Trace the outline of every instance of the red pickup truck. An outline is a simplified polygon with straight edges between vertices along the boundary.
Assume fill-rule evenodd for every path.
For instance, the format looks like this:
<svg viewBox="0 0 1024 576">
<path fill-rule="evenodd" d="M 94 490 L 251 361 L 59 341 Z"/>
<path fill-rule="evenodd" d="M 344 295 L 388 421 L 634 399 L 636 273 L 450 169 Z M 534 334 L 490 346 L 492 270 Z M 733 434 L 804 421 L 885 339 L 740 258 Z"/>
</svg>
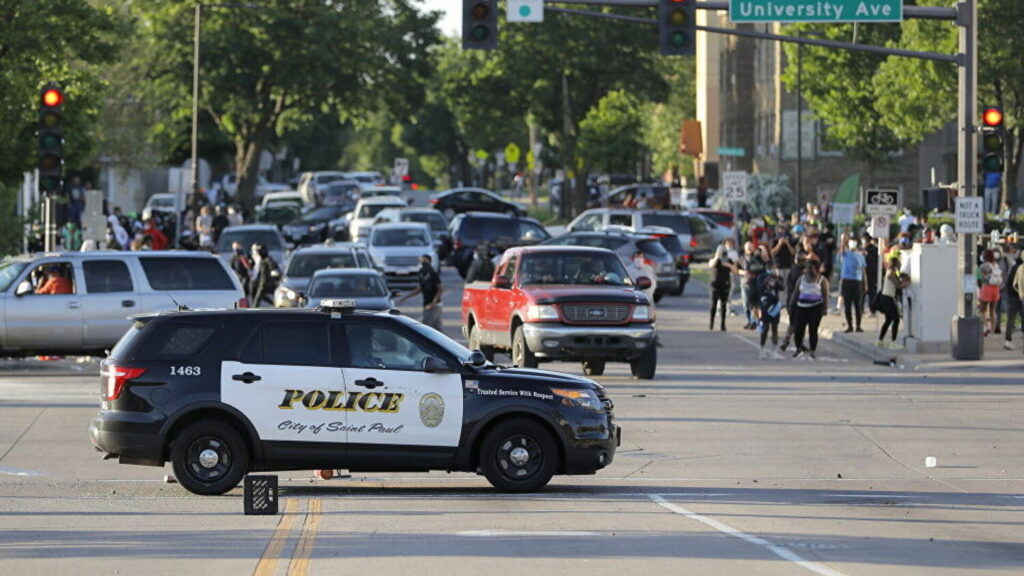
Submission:
<svg viewBox="0 0 1024 576">
<path fill-rule="evenodd" d="M 594 376 L 603 374 L 606 360 L 629 362 L 634 377 L 651 380 L 655 374 L 657 355 L 653 307 L 642 290 L 650 285 L 651 279 L 641 277 L 634 284 L 618 256 L 612 251 L 601 248 L 561 246 L 515 247 L 505 252 L 490 282 L 473 282 L 464 288 L 462 306 L 463 331 L 471 349 L 479 349 L 491 359 L 496 349 L 510 351 L 515 366 L 534 368 L 542 361 L 562 360 L 582 361 L 585 374 Z"/>
</svg>

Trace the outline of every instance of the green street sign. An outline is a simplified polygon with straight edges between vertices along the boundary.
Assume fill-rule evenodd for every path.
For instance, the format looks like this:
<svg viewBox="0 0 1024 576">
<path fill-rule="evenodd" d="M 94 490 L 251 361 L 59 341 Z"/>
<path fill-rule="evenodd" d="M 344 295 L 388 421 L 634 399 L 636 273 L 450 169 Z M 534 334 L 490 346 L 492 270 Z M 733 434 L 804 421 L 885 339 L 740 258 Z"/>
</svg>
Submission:
<svg viewBox="0 0 1024 576">
<path fill-rule="evenodd" d="M 782 22 L 786 23 L 809 22 L 847 23 L 854 22 L 899 22 L 903 20 L 903 0 L 730 0 L 729 9 L 730 20 L 737 23 L 766 22 Z"/>
<path fill-rule="evenodd" d="M 720 147 L 716 150 L 719 156 L 732 157 L 743 157 L 747 154 L 744 148 L 728 147 Z"/>
</svg>

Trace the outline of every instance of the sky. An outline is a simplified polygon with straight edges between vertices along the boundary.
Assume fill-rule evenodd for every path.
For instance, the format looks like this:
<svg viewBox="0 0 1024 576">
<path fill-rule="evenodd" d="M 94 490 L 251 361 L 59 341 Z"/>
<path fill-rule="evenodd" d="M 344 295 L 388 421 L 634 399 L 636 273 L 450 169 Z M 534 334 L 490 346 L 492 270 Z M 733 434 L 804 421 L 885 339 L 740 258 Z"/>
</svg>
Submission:
<svg viewBox="0 0 1024 576">
<path fill-rule="evenodd" d="M 449 35 L 459 36 L 461 25 L 461 0 L 423 0 L 421 6 L 426 10 L 434 10 L 446 12 L 439 24 L 442 32 Z"/>
</svg>

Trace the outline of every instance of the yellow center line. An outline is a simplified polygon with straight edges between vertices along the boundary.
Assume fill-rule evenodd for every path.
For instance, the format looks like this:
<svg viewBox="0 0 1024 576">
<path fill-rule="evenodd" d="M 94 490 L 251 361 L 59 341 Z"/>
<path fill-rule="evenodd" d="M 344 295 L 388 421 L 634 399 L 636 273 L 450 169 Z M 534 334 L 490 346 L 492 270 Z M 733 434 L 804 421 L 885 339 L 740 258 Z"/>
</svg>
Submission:
<svg viewBox="0 0 1024 576">
<path fill-rule="evenodd" d="M 288 499 L 285 503 L 284 513 L 275 532 L 266 547 L 254 572 L 254 576 L 273 576 L 276 571 L 278 559 L 287 540 L 295 519 L 298 503 L 296 499 Z"/>
<path fill-rule="evenodd" d="M 321 505 L 321 499 L 316 498 L 309 500 L 309 508 L 300 538 L 288 568 L 287 576 L 307 576 L 308 570 L 320 519 Z"/>
</svg>

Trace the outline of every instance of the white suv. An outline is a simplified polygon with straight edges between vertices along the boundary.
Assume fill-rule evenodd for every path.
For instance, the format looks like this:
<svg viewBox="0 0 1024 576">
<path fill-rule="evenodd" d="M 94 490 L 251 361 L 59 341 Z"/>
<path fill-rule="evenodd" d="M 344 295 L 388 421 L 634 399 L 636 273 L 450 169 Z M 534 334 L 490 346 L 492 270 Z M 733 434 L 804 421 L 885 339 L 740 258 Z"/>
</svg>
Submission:
<svg viewBox="0 0 1024 576">
<path fill-rule="evenodd" d="M 349 233 L 351 241 L 357 241 L 369 235 L 369 232 L 378 214 L 383 210 L 387 208 L 403 207 L 407 206 L 406 202 L 400 198 L 388 196 L 360 199 L 353 213 L 351 220 Z"/>
</svg>

